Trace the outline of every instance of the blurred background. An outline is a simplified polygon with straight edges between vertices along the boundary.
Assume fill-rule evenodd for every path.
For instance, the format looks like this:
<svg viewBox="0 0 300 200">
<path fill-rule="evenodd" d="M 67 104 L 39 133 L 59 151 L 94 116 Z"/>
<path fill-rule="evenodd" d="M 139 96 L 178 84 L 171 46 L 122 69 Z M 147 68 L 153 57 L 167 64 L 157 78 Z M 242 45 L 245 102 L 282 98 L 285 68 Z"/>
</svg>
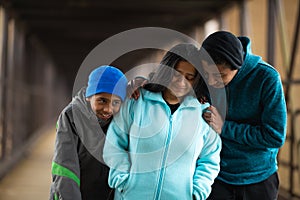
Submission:
<svg viewBox="0 0 300 200">
<path fill-rule="evenodd" d="M 227 30 L 237 35 L 244 35 L 250 37 L 252 41 L 252 51 L 274 66 L 280 72 L 285 92 L 288 110 L 288 124 L 287 139 L 279 154 L 280 199 L 300 199 L 300 70 L 299 38 L 300 10 L 300 0 L 153 0 L 149 1 L 129 0 L 48 0 L 44 1 L 32 0 L 0 0 L 0 199 L 10 200 L 19 199 L 47 199 L 51 180 L 51 161 L 54 147 L 56 119 L 64 107 L 71 101 L 74 83 L 78 70 L 89 53 L 99 44 L 112 36 L 131 29 L 146 27 L 159 27 L 174 30 L 189 36 L 200 44 L 207 35 L 217 30 Z M 115 65 L 126 72 L 136 66 L 158 61 L 162 57 L 162 52 L 155 49 L 146 48 L 131 51 L 118 57 L 110 63 L 98 63 Z M 171 45 L 167 43 L 162 45 Z"/>
</svg>

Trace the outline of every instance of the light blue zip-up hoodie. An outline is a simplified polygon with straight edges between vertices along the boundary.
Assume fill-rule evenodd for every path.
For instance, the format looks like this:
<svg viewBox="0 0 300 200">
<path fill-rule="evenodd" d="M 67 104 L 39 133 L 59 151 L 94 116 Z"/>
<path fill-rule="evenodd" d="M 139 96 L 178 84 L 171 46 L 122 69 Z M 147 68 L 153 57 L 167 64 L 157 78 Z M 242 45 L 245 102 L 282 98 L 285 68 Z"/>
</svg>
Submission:
<svg viewBox="0 0 300 200">
<path fill-rule="evenodd" d="M 109 184 L 112 188 L 116 188 L 115 195 L 115 199 L 136 200 L 136 199 L 163 200 L 186 200 L 199 199 L 203 200 L 207 198 L 210 193 L 212 184 L 219 171 L 221 143 L 219 135 L 214 132 L 202 118 L 202 112 L 208 105 L 199 103 L 197 99 L 191 96 L 187 96 L 176 111 L 172 115 L 169 107 L 162 97 L 161 93 L 155 93 L 144 90 L 141 90 L 141 97 L 137 100 L 129 99 L 125 102 L 120 111 L 114 118 L 109 128 L 104 148 L 104 159 L 111 169 L 109 175 Z"/>
</svg>

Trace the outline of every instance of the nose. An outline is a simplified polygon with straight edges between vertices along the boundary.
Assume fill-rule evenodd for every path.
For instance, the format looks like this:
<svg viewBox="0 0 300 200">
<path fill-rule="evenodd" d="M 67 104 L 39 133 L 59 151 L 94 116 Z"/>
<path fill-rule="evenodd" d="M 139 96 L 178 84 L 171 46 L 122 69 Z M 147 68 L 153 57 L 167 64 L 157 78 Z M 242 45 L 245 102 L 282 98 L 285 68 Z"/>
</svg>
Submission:
<svg viewBox="0 0 300 200">
<path fill-rule="evenodd" d="M 180 76 L 179 76 L 177 81 L 178 83 L 178 85 L 183 86 L 185 86 L 187 82 L 186 78 L 182 75 Z"/>
<path fill-rule="evenodd" d="M 113 107 L 112 103 L 109 103 L 105 105 L 103 109 L 104 112 L 108 113 L 112 113 L 113 111 Z"/>
<path fill-rule="evenodd" d="M 209 75 L 207 79 L 208 83 L 208 85 L 212 86 L 213 85 L 217 82 L 215 78 L 214 77 Z"/>
</svg>

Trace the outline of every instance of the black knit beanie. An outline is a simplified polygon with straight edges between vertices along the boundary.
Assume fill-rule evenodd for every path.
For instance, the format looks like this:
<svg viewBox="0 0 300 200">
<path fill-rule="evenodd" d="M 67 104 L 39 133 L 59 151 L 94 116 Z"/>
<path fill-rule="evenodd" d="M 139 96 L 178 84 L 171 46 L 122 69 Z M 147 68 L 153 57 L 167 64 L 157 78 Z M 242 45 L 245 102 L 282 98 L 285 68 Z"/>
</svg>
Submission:
<svg viewBox="0 0 300 200">
<path fill-rule="evenodd" d="M 242 66 L 243 62 L 244 53 L 243 52 L 243 47 L 239 39 L 235 36 L 229 32 L 223 31 L 218 31 L 210 35 L 203 41 L 202 46 L 213 59 L 215 56 L 220 57 L 227 61 L 234 69 L 238 69 Z"/>
</svg>

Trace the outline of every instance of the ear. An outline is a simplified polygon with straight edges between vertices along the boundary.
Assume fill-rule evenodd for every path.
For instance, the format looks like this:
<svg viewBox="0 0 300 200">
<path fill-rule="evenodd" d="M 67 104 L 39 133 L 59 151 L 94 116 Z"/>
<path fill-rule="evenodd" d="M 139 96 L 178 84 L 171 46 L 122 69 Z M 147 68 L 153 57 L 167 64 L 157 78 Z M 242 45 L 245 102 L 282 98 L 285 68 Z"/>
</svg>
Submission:
<svg viewBox="0 0 300 200">
<path fill-rule="evenodd" d="M 89 97 L 85 99 L 87 100 L 86 101 L 90 102 L 90 97 Z"/>
</svg>

